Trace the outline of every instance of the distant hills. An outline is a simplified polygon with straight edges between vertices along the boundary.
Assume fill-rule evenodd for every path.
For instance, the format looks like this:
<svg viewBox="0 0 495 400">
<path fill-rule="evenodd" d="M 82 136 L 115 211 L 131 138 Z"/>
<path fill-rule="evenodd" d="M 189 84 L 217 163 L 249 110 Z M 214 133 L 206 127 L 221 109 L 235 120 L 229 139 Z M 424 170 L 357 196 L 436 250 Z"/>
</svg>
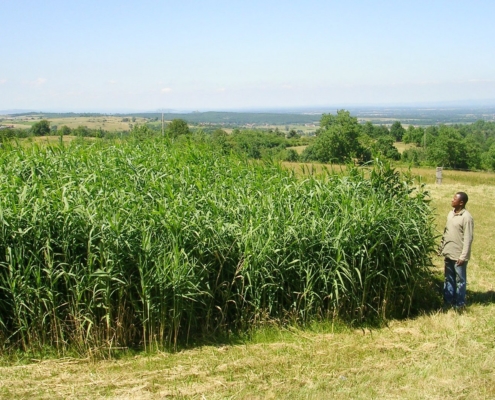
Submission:
<svg viewBox="0 0 495 400">
<path fill-rule="evenodd" d="M 373 107 L 343 107 L 362 122 L 370 121 L 374 124 L 391 125 L 395 120 L 407 125 L 431 125 L 461 123 L 462 124 L 475 122 L 479 120 L 490 121 L 495 121 L 495 106 L 491 105 L 481 106 L 436 106 L 432 104 L 428 106 L 414 107 L 410 106 L 394 107 L 377 106 Z M 318 125 L 322 113 L 330 113 L 335 114 L 339 108 L 335 107 L 320 108 L 316 107 L 289 111 L 276 110 L 266 111 L 240 111 L 234 112 L 230 111 L 184 112 L 164 112 L 163 117 L 167 121 L 179 118 L 186 120 L 189 124 L 208 125 L 218 125 L 227 127 L 251 125 L 255 126 L 270 125 Z M 155 120 L 161 120 L 162 111 L 145 112 L 108 113 L 88 112 L 34 112 L 30 110 L 12 109 L 10 110 L 0 110 L 0 115 L 37 116 L 49 119 L 72 117 L 95 117 L 107 115 L 126 117 L 140 117 Z"/>
<path fill-rule="evenodd" d="M 21 109 L 9 109 L 5 110 L 0 110 L 0 115 L 5 115 L 18 114 L 22 114 L 27 113 L 34 112 L 33 110 Z"/>
</svg>

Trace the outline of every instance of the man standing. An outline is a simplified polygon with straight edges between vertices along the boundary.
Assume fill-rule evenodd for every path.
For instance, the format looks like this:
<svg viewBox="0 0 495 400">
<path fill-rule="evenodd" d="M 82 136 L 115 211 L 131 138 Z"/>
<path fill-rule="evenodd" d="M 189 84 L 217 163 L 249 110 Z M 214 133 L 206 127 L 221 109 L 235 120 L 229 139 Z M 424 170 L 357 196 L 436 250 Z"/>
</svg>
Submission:
<svg viewBox="0 0 495 400">
<path fill-rule="evenodd" d="M 467 194 L 463 192 L 459 192 L 454 195 L 451 203 L 453 210 L 449 212 L 442 240 L 442 248 L 441 253 L 445 258 L 444 304 L 444 308 L 452 306 L 457 310 L 461 310 L 465 307 L 466 287 L 466 270 L 471 251 L 471 246 L 473 239 L 474 222 L 472 216 L 465 208 L 468 198 Z"/>
</svg>

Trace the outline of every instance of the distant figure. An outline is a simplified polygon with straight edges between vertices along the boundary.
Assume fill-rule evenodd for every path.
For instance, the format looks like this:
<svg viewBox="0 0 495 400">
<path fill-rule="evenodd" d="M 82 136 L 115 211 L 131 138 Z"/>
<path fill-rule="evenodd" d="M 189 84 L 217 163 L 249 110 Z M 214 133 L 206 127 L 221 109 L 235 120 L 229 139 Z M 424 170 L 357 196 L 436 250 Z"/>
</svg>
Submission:
<svg viewBox="0 0 495 400">
<path fill-rule="evenodd" d="M 464 310 L 465 303 L 467 279 L 466 275 L 467 265 L 470 258 L 471 246 L 473 239 L 474 221 L 472 216 L 465 208 L 468 198 L 467 194 L 463 192 L 459 192 L 454 195 L 451 203 L 453 210 L 449 212 L 442 240 L 441 249 L 441 253 L 445 258 L 444 303 L 444 309 L 453 307 L 457 310 Z"/>
</svg>

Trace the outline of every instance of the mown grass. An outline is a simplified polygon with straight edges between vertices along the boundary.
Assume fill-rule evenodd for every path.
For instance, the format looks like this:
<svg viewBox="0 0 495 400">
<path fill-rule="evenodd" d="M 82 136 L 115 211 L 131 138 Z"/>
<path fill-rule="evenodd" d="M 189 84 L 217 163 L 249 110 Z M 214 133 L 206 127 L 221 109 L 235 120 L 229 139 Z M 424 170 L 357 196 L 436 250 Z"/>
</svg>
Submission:
<svg viewBox="0 0 495 400">
<path fill-rule="evenodd" d="M 251 342 L 220 346 L 204 346 L 175 353 L 159 353 L 95 362 L 73 359 L 47 360 L 28 365 L 0 367 L 0 394 L 5 398 L 134 398 L 155 399 L 169 397 L 187 399 L 220 399 L 224 398 L 245 399 L 285 398 L 289 399 L 328 398 L 438 399 L 471 398 L 489 399 L 495 396 L 493 328 L 495 321 L 495 311 L 493 304 L 471 305 L 466 315 L 435 313 L 404 321 L 392 321 L 383 329 L 332 332 L 330 328 L 324 333 L 316 333 L 309 330 L 279 331 Z"/>
</svg>

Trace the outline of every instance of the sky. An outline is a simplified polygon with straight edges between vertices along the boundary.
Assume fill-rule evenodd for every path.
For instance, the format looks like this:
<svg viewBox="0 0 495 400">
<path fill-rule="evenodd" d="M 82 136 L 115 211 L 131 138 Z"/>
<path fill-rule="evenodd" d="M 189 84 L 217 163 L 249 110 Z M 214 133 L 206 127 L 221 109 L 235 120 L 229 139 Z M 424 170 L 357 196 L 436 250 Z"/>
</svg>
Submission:
<svg viewBox="0 0 495 400">
<path fill-rule="evenodd" d="M 413 0 L 303 0 L 182 0 L 168 1 L 84 0 L 0 0 L 0 110 L 25 109 L 41 111 L 106 112 L 177 110 L 188 111 L 208 111 L 326 107 L 427 105 L 461 103 L 495 105 L 495 0 Z"/>
</svg>

